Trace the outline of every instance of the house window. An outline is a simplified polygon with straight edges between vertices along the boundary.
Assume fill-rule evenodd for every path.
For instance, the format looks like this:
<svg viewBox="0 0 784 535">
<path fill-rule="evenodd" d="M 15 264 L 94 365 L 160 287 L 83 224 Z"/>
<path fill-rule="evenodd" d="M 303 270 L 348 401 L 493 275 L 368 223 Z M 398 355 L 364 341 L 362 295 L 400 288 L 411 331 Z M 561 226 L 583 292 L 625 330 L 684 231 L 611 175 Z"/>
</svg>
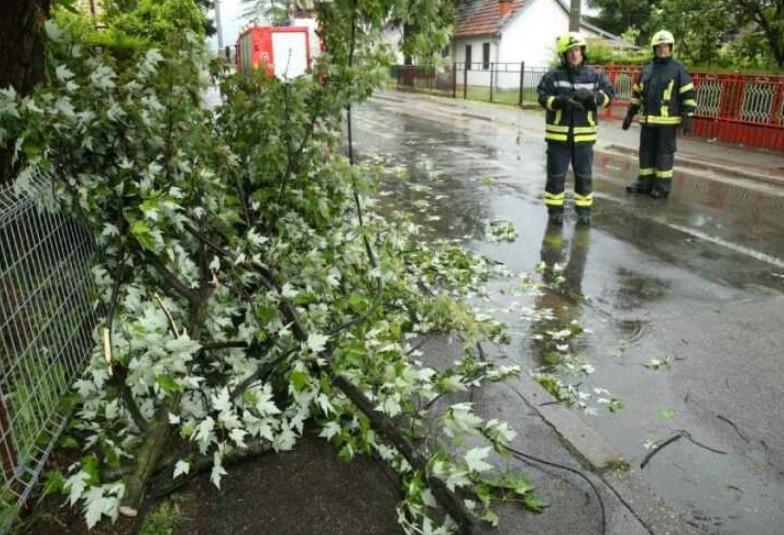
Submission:
<svg viewBox="0 0 784 535">
<path fill-rule="evenodd" d="M 443 48 L 441 54 L 443 58 L 445 58 L 449 57 L 450 53 L 450 48 L 451 47 L 447 46 Z"/>
<path fill-rule="evenodd" d="M 466 45 L 465 48 L 465 69 L 467 70 L 471 70 L 472 54 L 472 45 Z"/>
<path fill-rule="evenodd" d="M 482 70 L 488 70 L 490 66 L 490 43 L 483 43 L 482 64 Z"/>
</svg>

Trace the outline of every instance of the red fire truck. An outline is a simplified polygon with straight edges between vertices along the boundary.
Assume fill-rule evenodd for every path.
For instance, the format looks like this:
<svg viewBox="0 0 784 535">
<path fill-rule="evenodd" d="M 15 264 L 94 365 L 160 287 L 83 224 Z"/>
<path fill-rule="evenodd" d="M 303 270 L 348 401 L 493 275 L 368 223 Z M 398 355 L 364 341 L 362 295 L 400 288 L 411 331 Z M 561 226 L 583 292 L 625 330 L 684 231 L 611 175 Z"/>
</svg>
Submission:
<svg viewBox="0 0 784 535">
<path fill-rule="evenodd" d="M 253 25 L 243 30 L 240 34 L 237 44 L 236 60 L 238 72 L 247 73 L 254 69 L 265 68 L 269 74 L 284 78 L 293 78 L 309 72 L 312 62 L 310 28 L 303 26 L 259 26 Z"/>
</svg>

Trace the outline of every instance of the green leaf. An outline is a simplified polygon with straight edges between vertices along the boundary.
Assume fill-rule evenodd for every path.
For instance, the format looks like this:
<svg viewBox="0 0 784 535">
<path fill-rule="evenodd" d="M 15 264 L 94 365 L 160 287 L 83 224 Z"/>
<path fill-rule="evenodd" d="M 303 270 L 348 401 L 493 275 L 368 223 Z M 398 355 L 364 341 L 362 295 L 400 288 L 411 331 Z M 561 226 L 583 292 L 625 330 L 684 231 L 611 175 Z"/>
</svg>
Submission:
<svg viewBox="0 0 784 535">
<path fill-rule="evenodd" d="M 45 477 L 45 481 L 42 492 L 42 496 L 45 496 L 56 493 L 62 493 L 64 490 L 65 478 L 61 471 L 56 469 L 46 472 Z"/>
<path fill-rule="evenodd" d="M 99 462 L 97 457 L 92 454 L 82 458 L 82 465 L 81 470 L 86 473 L 88 477 L 85 482 L 89 486 L 98 484 L 100 480 Z"/>
<path fill-rule="evenodd" d="M 533 512 L 541 512 L 549 505 L 541 500 L 537 496 L 532 493 L 526 493 L 523 497 L 523 503 L 525 508 Z"/>
<path fill-rule="evenodd" d="M 491 447 L 485 447 L 483 448 L 473 448 L 466 453 L 464 457 L 466 464 L 471 471 L 480 472 L 486 471 L 492 469 L 492 465 L 484 461 L 491 451 Z"/>
<path fill-rule="evenodd" d="M 302 391 L 308 383 L 310 376 L 306 373 L 302 371 L 298 370 L 293 370 L 290 375 L 290 383 L 293 388 L 296 392 Z"/>
<path fill-rule="evenodd" d="M 78 449 L 81 447 L 78 441 L 74 438 L 70 436 L 63 436 L 58 442 L 58 447 L 65 449 Z"/>
<path fill-rule="evenodd" d="M 523 496 L 533 491 L 534 487 L 524 475 L 512 473 L 507 475 L 504 480 L 504 485 L 512 490 L 518 495 Z"/>
<path fill-rule="evenodd" d="M 131 232 L 138 242 L 142 247 L 151 251 L 155 251 L 155 242 L 150 229 L 144 221 L 138 220 L 133 223 L 131 227 Z"/>
<path fill-rule="evenodd" d="M 156 381 L 158 384 L 167 394 L 171 394 L 180 390 L 180 385 L 172 378 L 166 375 L 156 375 Z"/>
</svg>

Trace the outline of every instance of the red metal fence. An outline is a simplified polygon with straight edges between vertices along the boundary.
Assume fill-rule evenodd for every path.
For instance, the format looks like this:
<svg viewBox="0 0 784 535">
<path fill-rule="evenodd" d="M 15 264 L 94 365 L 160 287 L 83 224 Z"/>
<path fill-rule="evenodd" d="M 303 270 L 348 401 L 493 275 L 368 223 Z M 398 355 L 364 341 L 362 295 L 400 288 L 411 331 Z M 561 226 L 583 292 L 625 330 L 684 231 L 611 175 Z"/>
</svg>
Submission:
<svg viewBox="0 0 784 535">
<path fill-rule="evenodd" d="M 784 150 L 784 75 L 723 74 L 699 71 L 692 73 L 696 93 L 697 107 L 693 135 L 706 138 L 714 138 L 722 141 L 775 150 Z M 398 88 L 437 93 L 447 96 L 486 100 L 522 105 L 535 103 L 537 85 L 547 67 L 528 67 L 523 64 L 510 64 L 496 63 L 467 65 L 456 63 L 439 68 L 411 66 L 395 66 L 395 75 Z M 631 88 L 642 67 L 609 65 L 597 67 L 606 72 L 616 91 L 616 98 L 611 108 L 605 112 L 605 117 L 623 118 L 631 96 Z"/>
<path fill-rule="evenodd" d="M 784 75 L 723 74 L 697 71 L 691 73 L 695 87 L 697 107 L 693 134 L 697 136 L 718 139 L 722 141 L 776 150 L 784 150 Z M 616 89 L 616 100 L 606 116 L 622 117 L 631 97 L 631 87 L 640 70 L 638 66 L 602 66 Z"/>
</svg>

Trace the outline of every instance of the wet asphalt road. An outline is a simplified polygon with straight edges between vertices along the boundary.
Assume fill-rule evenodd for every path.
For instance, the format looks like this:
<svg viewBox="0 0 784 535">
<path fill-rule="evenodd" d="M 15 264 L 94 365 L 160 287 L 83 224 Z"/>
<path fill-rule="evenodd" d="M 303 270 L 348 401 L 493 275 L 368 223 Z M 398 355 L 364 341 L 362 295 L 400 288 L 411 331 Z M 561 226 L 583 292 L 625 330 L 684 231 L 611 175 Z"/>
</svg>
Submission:
<svg viewBox="0 0 784 535">
<path fill-rule="evenodd" d="M 594 222 L 590 229 L 575 228 L 573 214 L 562 228 L 548 228 L 541 193 L 544 185 L 545 145 L 539 132 L 430 109 L 426 101 L 404 105 L 393 98 L 377 98 L 354 113 L 355 147 L 362 158 L 380 157 L 392 170 L 380 187 L 379 203 L 385 211 L 411 210 L 429 237 L 451 238 L 504 263 L 517 277 L 496 283 L 489 299 L 477 303 L 508 323 L 514 336 L 506 355 L 526 368 L 553 371 L 566 384 L 576 385 L 586 407 L 576 409 L 587 423 L 615 446 L 637 471 L 651 445 L 679 434 L 681 438 L 659 451 L 641 472 L 663 499 L 688 511 L 688 521 L 710 534 L 780 535 L 784 518 L 784 189 L 750 182 L 676 177 L 669 201 L 627 197 L 622 187 L 633 179 L 609 158 L 596 165 Z M 488 231 L 491 221 L 513 221 L 518 234 L 512 243 L 495 243 Z M 541 333 L 563 331 L 575 322 L 587 330 L 558 343 Z M 526 273 L 539 283 L 537 289 L 518 283 Z M 549 268 L 536 270 L 543 261 Z"/>
</svg>

